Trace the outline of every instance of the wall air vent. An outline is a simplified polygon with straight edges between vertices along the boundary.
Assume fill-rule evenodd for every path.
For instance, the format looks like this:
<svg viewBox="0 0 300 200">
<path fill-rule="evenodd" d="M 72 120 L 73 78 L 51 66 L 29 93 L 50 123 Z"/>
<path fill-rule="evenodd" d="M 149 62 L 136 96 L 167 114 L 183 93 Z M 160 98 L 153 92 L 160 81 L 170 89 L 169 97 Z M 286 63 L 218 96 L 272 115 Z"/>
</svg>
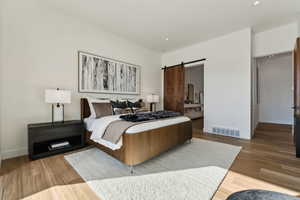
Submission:
<svg viewBox="0 0 300 200">
<path fill-rule="evenodd" d="M 233 137 L 240 138 L 240 131 L 237 129 L 225 128 L 217 127 L 213 127 L 212 130 L 213 133 L 216 134 L 220 135 Z"/>
</svg>

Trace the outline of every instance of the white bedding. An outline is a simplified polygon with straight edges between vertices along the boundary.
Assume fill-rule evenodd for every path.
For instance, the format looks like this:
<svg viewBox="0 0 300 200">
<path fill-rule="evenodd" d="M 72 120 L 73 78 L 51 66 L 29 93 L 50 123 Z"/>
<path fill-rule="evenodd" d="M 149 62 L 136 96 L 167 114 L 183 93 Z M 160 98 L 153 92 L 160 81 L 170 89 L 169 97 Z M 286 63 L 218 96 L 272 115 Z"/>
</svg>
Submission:
<svg viewBox="0 0 300 200">
<path fill-rule="evenodd" d="M 111 115 L 113 116 L 108 116 L 97 119 L 89 118 L 87 118 L 84 120 L 88 131 L 92 132 L 91 138 L 90 139 L 111 149 L 114 150 L 120 149 L 122 145 L 122 137 L 121 140 L 116 144 L 114 144 L 108 141 L 102 139 L 102 137 L 107 127 L 110 123 L 114 121 L 119 120 L 120 115 Z M 137 133 L 155 129 L 176 124 L 188 121 L 190 121 L 190 118 L 183 116 L 179 117 L 167 119 L 139 124 L 131 127 L 126 130 L 126 134 L 135 134 Z"/>
</svg>

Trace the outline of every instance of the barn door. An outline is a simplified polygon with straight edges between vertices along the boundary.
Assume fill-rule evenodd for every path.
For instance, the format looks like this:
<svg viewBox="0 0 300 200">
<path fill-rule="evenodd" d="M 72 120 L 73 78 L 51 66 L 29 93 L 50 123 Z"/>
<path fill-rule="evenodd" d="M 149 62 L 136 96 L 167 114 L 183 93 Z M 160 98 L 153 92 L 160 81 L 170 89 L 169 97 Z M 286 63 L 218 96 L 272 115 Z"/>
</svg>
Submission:
<svg viewBox="0 0 300 200">
<path fill-rule="evenodd" d="M 184 114 L 184 86 L 185 80 L 184 65 L 183 64 L 173 67 L 165 68 L 164 71 L 164 109 L 167 110 L 178 112 Z"/>
</svg>

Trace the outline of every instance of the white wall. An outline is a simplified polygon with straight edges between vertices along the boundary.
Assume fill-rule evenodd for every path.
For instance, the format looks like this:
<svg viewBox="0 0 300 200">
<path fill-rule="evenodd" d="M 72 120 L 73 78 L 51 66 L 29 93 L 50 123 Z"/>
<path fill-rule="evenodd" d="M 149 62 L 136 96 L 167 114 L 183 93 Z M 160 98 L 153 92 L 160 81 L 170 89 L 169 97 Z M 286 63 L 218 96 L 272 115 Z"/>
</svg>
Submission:
<svg viewBox="0 0 300 200">
<path fill-rule="evenodd" d="M 180 63 L 183 61 L 189 61 L 201 58 L 207 58 L 204 69 L 204 112 L 204 130 L 207 132 L 212 132 L 212 127 L 217 126 L 227 128 L 236 128 L 240 130 L 241 134 L 241 138 L 250 139 L 251 135 L 251 30 L 249 28 L 221 37 L 171 52 L 163 53 L 162 61 L 163 65 L 171 65 Z"/>
<path fill-rule="evenodd" d="M 298 35 L 300 38 L 300 18 L 299 16 L 298 23 Z"/>
<path fill-rule="evenodd" d="M 51 120 L 51 112 L 50 105 L 44 104 L 44 90 L 48 88 L 58 88 L 69 89 L 73 91 L 72 104 L 66 106 L 65 114 L 67 119 L 80 119 L 80 113 L 79 101 L 81 94 L 77 93 L 78 78 L 77 51 L 81 50 L 104 56 L 136 64 L 141 66 L 141 86 L 142 96 L 152 93 L 161 93 L 161 54 L 147 49 L 114 35 L 104 32 L 96 26 L 85 21 L 69 16 L 65 16 L 43 5 L 43 1 L 37 0 L 28 0 L 24 1 L 12 0 L 4 0 L 4 27 L 0 33 L 3 34 L 3 43 L 1 43 L 3 58 L 2 84 L 3 84 L 1 112 L 2 132 L 2 148 L 4 158 L 12 157 L 23 154 L 27 152 L 27 132 L 26 125 L 29 123 L 35 123 L 49 121 Z"/>
<path fill-rule="evenodd" d="M 251 105 L 252 111 L 252 135 L 256 134 L 255 133 L 255 130 L 259 122 L 259 113 L 258 96 L 258 75 L 257 77 L 258 71 L 257 66 L 256 59 L 252 59 L 252 95 L 252 107 Z"/>
<path fill-rule="evenodd" d="M 292 23 L 275 28 L 262 32 L 254 34 L 253 55 L 255 57 L 260 57 L 268 55 L 281 53 L 288 52 L 292 51 L 294 49 L 295 41 L 297 37 L 298 33 L 298 26 L 297 22 L 293 22 L 295 23 Z"/>
<path fill-rule="evenodd" d="M 251 93 L 252 91 L 251 96 L 252 96 L 251 101 L 251 121 L 252 121 L 251 125 L 252 137 L 255 133 L 255 130 L 258 124 L 258 118 L 259 112 L 257 89 L 258 82 L 256 60 L 257 59 L 253 58 L 254 46 L 254 34 L 252 30 L 251 39 L 252 44 L 251 49 L 251 71 Z"/>
<path fill-rule="evenodd" d="M 292 55 L 290 52 L 289 54 L 277 55 L 273 57 L 267 57 L 261 58 L 257 60 L 259 71 L 259 121 L 264 122 L 284 124 L 293 124 L 293 112 L 292 108 L 293 100 L 293 91 L 292 93 L 293 81 L 292 63 L 293 61 Z"/>
</svg>

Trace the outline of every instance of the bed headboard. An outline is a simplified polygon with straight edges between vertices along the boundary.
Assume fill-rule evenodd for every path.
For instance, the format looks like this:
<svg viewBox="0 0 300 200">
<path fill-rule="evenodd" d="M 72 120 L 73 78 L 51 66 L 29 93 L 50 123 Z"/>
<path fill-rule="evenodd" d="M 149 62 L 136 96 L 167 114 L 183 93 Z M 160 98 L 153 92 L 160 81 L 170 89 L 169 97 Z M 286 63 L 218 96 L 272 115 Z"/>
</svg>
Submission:
<svg viewBox="0 0 300 200">
<path fill-rule="evenodd" d="M 91 114 L 89 105 L 88 100 L 87 98 L 81 98 L 80 100 L 81 116 L 81 120 L 85 119 L 83 118 L 88 118 Z M 142 103 L 142 107 L 146 106 L 144 105 L 146 104 Z M 127 98 L 126 100 L 132 100 L 128 98 Z M 110 99 L 106 99 L 104 100 L 108 100 Z M 124 100 L 126 99 L 121 99 Z"/>
<path fill-rule="evenodd" d="M 85 119 L 83 118 L 88 118 L 90 115 L 91 114 L 87 98 L 81 98 L 80 102 L 81 108 L 81 120 Z"/>
</svg>

